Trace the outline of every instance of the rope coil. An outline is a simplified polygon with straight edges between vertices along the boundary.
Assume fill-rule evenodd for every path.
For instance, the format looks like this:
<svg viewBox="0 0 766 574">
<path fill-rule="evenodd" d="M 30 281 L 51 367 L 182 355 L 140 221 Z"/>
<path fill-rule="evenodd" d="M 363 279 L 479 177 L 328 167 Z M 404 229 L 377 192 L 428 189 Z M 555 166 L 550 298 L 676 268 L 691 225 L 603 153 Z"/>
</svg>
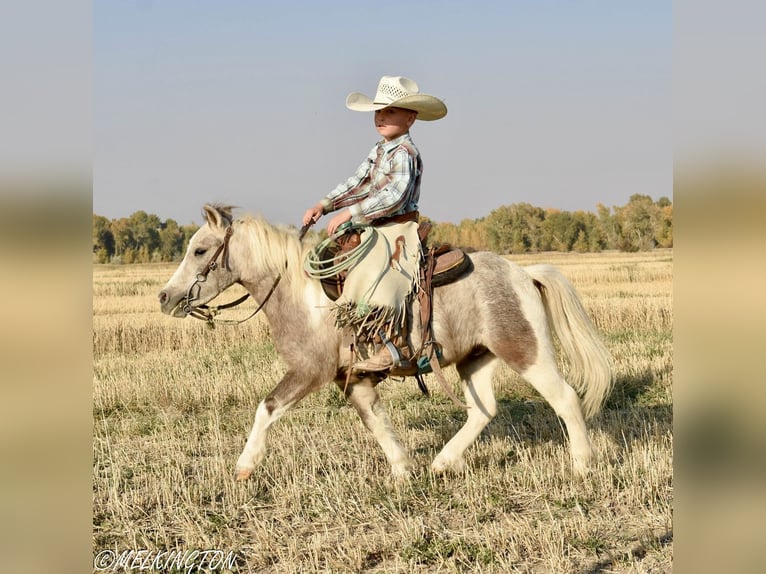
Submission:
<svg viewBox="0 0 766 574">
<path fill-rule="evenodd" d="M 335 233 L 315 246 L 307 255 L 304 261 L 304 271 L 311 277 L 317 279 L 324 279 L 332 277 L 352 267 L 367 254 L 375 235 L 374 228 L 366 224 L 355 224 L 351 223 L 343 226 Z M 321 259 L 321 255 L 333 243 L 349 231 L 362 231 L 360 244 L 344 253 L 342 259 L 337 262 L 334 256 L 328 259 Z M 370 229 L 369 233 L 363 232 Z"/>
</svg>

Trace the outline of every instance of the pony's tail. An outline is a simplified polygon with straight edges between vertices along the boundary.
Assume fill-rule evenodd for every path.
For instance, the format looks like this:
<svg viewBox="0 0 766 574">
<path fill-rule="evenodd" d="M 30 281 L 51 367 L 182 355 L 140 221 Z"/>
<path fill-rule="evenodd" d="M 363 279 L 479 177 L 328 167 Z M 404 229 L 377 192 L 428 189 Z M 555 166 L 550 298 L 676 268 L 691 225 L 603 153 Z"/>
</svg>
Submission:
<svg viewBox="0 0 766 574">
<path fill-rule="evenodd" d="M 614 383 L 614 377 L 611 357 L 588 316 L 580 300 L 574 287 L 564 275 L 554 266 L 545 264 L 538 264 L 525 267 L 541 296 L 549 323 L 559 340 L 570 365 L 569 382 L 581 395 L 585 419 L 597 415 Z"/>
</svg>

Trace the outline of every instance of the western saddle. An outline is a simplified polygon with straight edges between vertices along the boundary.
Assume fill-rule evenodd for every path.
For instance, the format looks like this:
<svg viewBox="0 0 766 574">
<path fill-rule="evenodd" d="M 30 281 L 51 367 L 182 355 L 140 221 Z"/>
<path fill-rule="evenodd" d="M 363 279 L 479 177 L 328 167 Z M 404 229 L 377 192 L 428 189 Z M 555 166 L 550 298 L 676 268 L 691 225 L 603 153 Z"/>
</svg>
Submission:
<svg viewBox="0 0 766 574">
<path fill-rule="evenodd" d="M 415 376 L 421 391 L 428 397 L 429 393 L 422 376 L 427 373 L 433 371 L 444 390 L 453 401 L 461 407 L 466 407 L 455 395 L 444 378 L 438 362 L 442 355 L 439 344 L 433 339 L 432 322 L 432 311 L 433 289 L 455 282 L 472 271 L 473 265 L 471 260 L 464 251 L 447 244 L 428 246 L 427 238 L 433 226 L 425 220 L 419 224 L 418 233 L 421 243 L 422 256 L 419 288 L 417 292 L 420 314 L 420 349 L 415 350 L 407 343 L 408 353 L 411 358 L 402 360 L 398 347 L 384 337 L 381 342 L 386 344 L 394 357 L 395 365 L 385 376 Z M 327 247 L 320 257 L 324 260 L 332 261 L 332 266 L 344 259 L 347 253 L 360 244 L 360 231 L 352 229 L 336 239 L 335 244 Z M 331 300 L 336 301 L 342 293 L 347 271 L 343 271 L 338 274 L 320 280 L 325 293 Z M 414 221 L 418 220 L 418 212 L 375 221 L 375 226 L 393 222 Z"/>
</svg>

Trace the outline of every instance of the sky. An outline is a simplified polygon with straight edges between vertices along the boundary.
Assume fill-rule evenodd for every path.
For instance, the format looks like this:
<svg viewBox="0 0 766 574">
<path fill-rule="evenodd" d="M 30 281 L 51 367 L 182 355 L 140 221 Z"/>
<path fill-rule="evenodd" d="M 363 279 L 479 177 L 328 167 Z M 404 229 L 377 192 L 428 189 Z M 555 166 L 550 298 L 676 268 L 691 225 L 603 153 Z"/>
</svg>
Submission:
<svg viewBox="0 0 766 574">
<path fill-rule="evenodd" d="M 260 214 L 275 223 L 298 225 L 305 210 L 352 174 L 378 139 L 371 114 L 347 110 L 344 98 L 355 90 L 372 96 L 382 75 L 402 75 L 416 80 L 422 92 L 442 98 L 449 110 L 444 120 L 416 123 L 410 132 L 425 161 L 419 211 L 439 223 L 481 218 L 502 205 L 524 202 L 540 207 L 595 212 L 598 204 L 624 206 L 633 193 L 672 198 L 673 153 L 671 71 L 672 63 L 672 4 L 666 1 L 464 1 L 391 0 L 382 4 L 360 0 L 290 1 L 95 0 L 93 4 L 93 212 L 110 218 L 126 217 L 139 209 L 182 224 L 201 223 L 201 206 L 208 201 L 234 205 L 243 213 Z"/>
</svg>

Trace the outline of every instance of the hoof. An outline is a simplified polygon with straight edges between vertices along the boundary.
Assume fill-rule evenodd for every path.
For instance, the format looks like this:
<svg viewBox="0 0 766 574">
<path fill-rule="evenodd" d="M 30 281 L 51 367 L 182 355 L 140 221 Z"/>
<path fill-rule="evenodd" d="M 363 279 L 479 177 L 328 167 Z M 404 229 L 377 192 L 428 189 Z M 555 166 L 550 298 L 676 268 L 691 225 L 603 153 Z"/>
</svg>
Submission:
<svg viewBox="0 0 766 574">
<path fill-rule="evenodd" d="M 406 480 L 410 478 L 412 474 L 414 467 L 414 463 L 408 459 L 406 460 L 392 465 L 392 476 L 397 480 Z"/>
<path fill-rule="evenodd" d="M 590 474 L 594 460 L 594 456 L 592 451 L 586 451 L 580 454 L 571 456 L 572 469 L 573 473 L 576 477 L 583 478 L 587 477 Z"/>
<path fill-rule="evenodd" d="M 240 482 L 248 480 L 251 476 L 253 472 L 253 469 L 238 469 L 235 474 L 235 481 Z"/>
<path fill-rule="evenodd" d="M 465 463 L 464 459 L 452 460 L 437 459 L 431 464 L 431 470 L 436 474 L 446 474 L 448 473 L 461 474 L 465 472 Z"/>
<path fill-rule="evenodd" d="M 573 463 L 572 468 L 574 476 L 582 479 L 587 478 L 591 471 L 591 466 L 588 464 L 581 464 Z"/>
</svg>

